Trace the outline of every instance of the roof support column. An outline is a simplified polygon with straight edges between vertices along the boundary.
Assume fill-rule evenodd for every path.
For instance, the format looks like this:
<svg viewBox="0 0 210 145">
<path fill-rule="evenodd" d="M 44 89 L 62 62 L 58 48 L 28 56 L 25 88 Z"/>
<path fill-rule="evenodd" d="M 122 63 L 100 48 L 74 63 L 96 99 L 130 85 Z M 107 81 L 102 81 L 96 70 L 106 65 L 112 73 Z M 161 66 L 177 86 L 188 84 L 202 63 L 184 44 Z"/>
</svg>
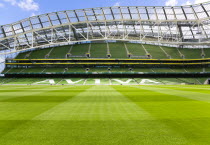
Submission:
<svg viewBox="0 0 210 145">
<path fill-rule="evenodd" d="M 70 28 L 72 31 L 76 40 L 80 40 L 78 38 L 78 36 L 74 27 L 73 28 L 71 24 Z"/>
<path fill-rule="evenodd" d="M 33 49 L 34 46 L 34 32 L 32 30 L 32 44 L 31 45 Z"/>
<path fill-rule="evenodd" d="M 177 27 L 180 35 L 181 41 L 182 42 L 184 42 L 183 33 L 181 27 L 182 26 L 177 23 Z M 183 45 L 179 45 L 180 48 L 183 48 Z"/>
</svg>

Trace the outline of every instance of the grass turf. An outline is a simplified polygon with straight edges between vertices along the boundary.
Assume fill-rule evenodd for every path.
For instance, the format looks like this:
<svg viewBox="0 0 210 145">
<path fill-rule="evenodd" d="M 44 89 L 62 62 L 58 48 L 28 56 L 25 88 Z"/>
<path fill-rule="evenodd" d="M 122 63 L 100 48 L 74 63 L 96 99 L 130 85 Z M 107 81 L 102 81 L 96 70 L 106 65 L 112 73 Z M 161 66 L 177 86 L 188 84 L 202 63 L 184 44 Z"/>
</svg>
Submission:
<svg viewBox="0 0 210 145">
<path fill-rule="evenodd" d="M 4 145 L 65 145 L 69 144 L 76 145 L 90 145 L 94 144 L 101 145 L 115 144 L 122 145 L 185 145 L 210 145 L 210 140 L 209 136 L 210 132 L 210 90 L 209 86 L 175 86 L 11 86 L 0 86 L 0 143 Z"/>
</svg>

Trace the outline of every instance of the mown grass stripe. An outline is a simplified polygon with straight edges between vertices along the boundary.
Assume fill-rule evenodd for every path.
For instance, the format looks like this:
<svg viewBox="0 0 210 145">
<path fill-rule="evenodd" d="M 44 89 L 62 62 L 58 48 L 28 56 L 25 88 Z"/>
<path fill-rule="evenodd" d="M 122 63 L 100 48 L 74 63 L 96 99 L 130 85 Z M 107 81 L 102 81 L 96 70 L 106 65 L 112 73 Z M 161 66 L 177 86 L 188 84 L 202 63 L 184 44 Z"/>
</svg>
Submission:
<svg viewBox="0 0 210 145">
<path fill-rule="evenodd" d="M 154 92 L 157 92 L 169 95 L 172 95 L 182 97 L 189 99 L 200 101 L 210 101 L 210 95 L 207 93 L 203 93 L 192 91 L 178 90 L 171 88 L 165 88 L 161 86 L 154 86 L 156 87 L 152 86 L 130 86 L 133 87 L 146 90 Z"/>
<path fill-rule="evenodd" d="M 151 106 L 152 104 L 156 104 L 153 102 L 167 102 L 169 101 L 167 99 L 171 100 L 169 102 L 173 102 L 174 101 L 169 99 L 171 98 L 167 98 L 163 97 L 162 99 L 160 95 L 164 95 L 160 93 L 153 93 L 154 96 L 157 95 L 157 99 L 160 99 L 155 101 L 153 101 L 154 97 L 150 95 L 152 95 L 150 91 L 146 91 L 142 89 L 132 88 L 128 86 L 112 86 L 113 88 L 124 96 L 129 100 L 136 104 L 137 106 L 145 111 L 151 115 L 153 119 L 157 124 L 157 125 L 161 126 L 161 130 L 164 130 L 165 134 L 167 131 L 167 135 L 169 136 L 165 136 L 165 139 L 172 141 L 173 139 L 173 143 L 178 144 L 183 144 L 187 143 L 187 139 L 178 132 L 162 121 L 166 119 L 160 118 L 152 111 L 154 111 Z M 155 130 L 157 134 L 158 137 L 161 133 L 161 131 L 159 130 Z M 179 97 L 173 96 L 168 95 L 168 97 L 173 97 L 177 99 L 179 99 Z M 163 143 L 168 142 L 163 139 L 162 141 Z M 156 110 L 161 112 L 161 109 L 159 108 L 160 109 L 159 111 L 157 107 Z M 181 100 L 186 101 L 186 99 L 182 100 L 184 99 L 180 98 Z M 144 105 L 144 104 L 148 104 L 149 105 Z M 146 99 L 144 98 L 149 97 Z"/>
<path fill-rule="evenodd" d="M 31 89 L 31 87 L 24 89 L 14 89 L 16 88 L 8 89 L 0 90 L 0 102 L 4 101 L 15 100 L 15 98 L 20 98 L 27 97 L 27 99 L 30 95 L 31 97 L 38 96 L 42 96 L 40 95 L 45 96 L 41 94 L 45 93 L 47 96 L 47 93 L 54 92 L 61 90 L 65 90 L 63 89 L 71 87 L 77 87 L 75 86 L 68 86 L 62 87 L 58 86 L 58 87 L 45 86 L 41 86 L 41 89 L 40 86 L 37 87 L 32 87 Z"/>
<path fill-rule="evenodd" d="M 103 86 L 102 90 L 98 89 L 102 87 L 98 86 L 94 86 L 84 92 L 81 93 L 69 100 L 59 105 L 38 117 L 36 117 L 36 119 L 45 120 L 121 120 L 138 119 L 138 115 L 142 116 L 141 120 L 142 119 L 146 119 L 150 118 L 144 111 L 137 107 L 133 103 L 128 101 L 126 98 L 109 86 Z"/>
<path fill-rule="evenodd" d="M 115 90 L 116 89 L 131 100 L 132 100 L 138 105 L 153 116 L 161 124 L 163 124 L 167 127 L 161 129 L 165 129 L 172 130 L 173 134 L 170 134 L 172 138 L 178 137 L 178 140 L 181 140 L 181 143 L 175 143 L 178 144 L 196 144 L 194 145 L 201 144 L 208 145 L 209 143 L 208 133 L 210 133 L 210 129 L 208 125 L 210 125 L 210 112 L 209 114 L 210 107 L 209 103 L 207 103 L 200 101 L 192 101 L 192 99 L 183 98 L 178 96 L 170 95 L 165 92 L 171 92 L 171 89 L 163 89 L 159 92 L 153 89 L 155 87 L 147 86 L 139 87 L 135 88 L 127 86 L 128 87 L 122 86 L 115 86 Z M 171 96 L 173 99 L 174 97 L 178 100 L 171 101 L 173 100 L 167 101 L 166 99 L 166 95 L 169 100 Z M 153 99 L 157 94 L 158 101 Z M 134 93 L 127 93 L 128 90 L 132 91 Z M 147 97 L 151 99 L 149 102 L 149 100 L 145 101 Z M 162 97 L 159 95 L 161 93 Z M 191 95 L 188 91 L 189 95 Z M 153 92 L 153 94 L 150 93 Z"/>
<path fill-rule="evenodd" d="M 38 101 L 24 101 L 27 97 L 36 98 L 36 96 L 37 94 L 32 95 L 28 95 L 28 97 L 26 93 L 26 95 L 19 98 L 23 99 L 21 103 L 19 99 L 17 102 L 12 99 L 16 99 L 18 98 L 7 97 L 7 102 L 1 102 L 0 105 L 0 140 L 10 132 L 11 132 L 14 130 L 21 130 L 21 126 L 22 127 L 32 119 L 38 115 L 61 103 L 60 101 L 54 102 L 48 102 L 41 100 L 37 102 Z M 52 88 L 48 87 L 48 91 L 40 92 L 39 93 L 40 95 L 41 93 L 43 97 L 46 95 L 48 95 Z M 57 88 L 57 90 L 63 90 L 67 89 L 70 91 L 68 86 L 63 88 L 61 87 L 62 88 Z M 77 93 L 71 93 L 74 95 L 70 95 L 69 94 L 68 99 L 71 98 L 79 92 L 75 92 Z M 83 91 L 87 88 L 84 89 L 80 91 Z M 52 90 L 55 91 L 55 89 Z M 48 99 L 46 98 L 45 98 L 46 100 Z M 50 97 L 52 96 L 47 96 Z"/>
</svg>

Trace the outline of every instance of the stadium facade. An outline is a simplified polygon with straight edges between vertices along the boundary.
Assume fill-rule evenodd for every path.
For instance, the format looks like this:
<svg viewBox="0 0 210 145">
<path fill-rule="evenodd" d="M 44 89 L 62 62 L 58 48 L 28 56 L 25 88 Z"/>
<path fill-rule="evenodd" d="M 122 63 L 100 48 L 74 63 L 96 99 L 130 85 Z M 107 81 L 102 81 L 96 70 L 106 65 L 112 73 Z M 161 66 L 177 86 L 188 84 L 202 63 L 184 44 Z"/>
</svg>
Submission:
<svg viewBox="0 0 210 145">
<path fill-rule="evenodd" d="M 144 57 L 152 58 L 150 54 L 144 46 L 148 44 L 154 46 L 160 47 L 160 51 L 165 54 L 168 60 L 152 60 L 148 61 L 139 59 L 139 60 L 130 60 L 129 65 L 126 61 L 128 60 L 123 60 L 116 65 L 124 65 L 132 72 L 132 67 L 137 65 L 136 61 L 138 62 L 138 65 L 160 65 L 169 65 L 171 61 L 173 61 L 171 65 L 177 67 L 182 63 L 183 67 L 195 65 L 192 67 L 202 66 L 202 71 L 197 72 L 205 72 L 205 68 L 209 66 L 209 62 L 208 55 L 205 55 L 204 48 L 208 49 L 210 44 L 210 26 L 209 22 L 210 18 L 210 2 L 193 5 L 169 7 L 163 6 L 149 7 L 137 6 L 127 6 L 107 7 L 72 10 L 49 13 L 32 17 L 10 24 L 0 26 L 0 56 L 1 66 L 3 67 L 6 59 L 11 58 L 6 64 L 15 65 L 18 67 L 25 63 L 30 64 L 24 68 L 29 68 L 33 67 L 30 63 L 34 64 L 41 61 L 39 60 L 31 61 L 30 53 L 25 55 L 23 58 L 30 58 L 21 64 L 21 60 L 11 60 L 13 57 L 14 59 L 19 52 L 25 52 L 47 48 L 53 48 L 61 46 L 70 46 L 82 44 L 101 43 L 107 44 L 107 52 L 105 57 L 110 58 L 112 55 L 109 48 L 109 43 L 121 42 L 125 48 L 127 56 L 125 57 L 131 58 L 131 55 L 136 55 L 130 53 L 125 43 L 134 43 L 141 44 L 146 54 L 141 55 Z M 194 49 L 201 50 L 200 54 L 198 54 L 199 60 L 185 60 L 185 57 L 179 49 L 183 49 L 182 48 L 194 50 Z M 171 47 L 178 50 L 179 55 L 182 60 L 170 60 L 173 54 L 167 53 L 161 46 Z M 101 66 L 109 63 L 109 66 L 117 60 L 109 60 L 101 62 L 96 62 L 99 60 L 90 60 L 97 63 Z M 72 64 L 72 60 L 62 60 L 55 62 L 62 64 Z M 56 60 L 45 60 L 45 65 L 53 65 Z M 90 54 L 91 45 L 89 45 L 89 50 L 84 54 L 88 59 L 91 55 Z M 89 59 L 83 67 L 88 67 L 93 64 Z M 55 50 L 51 49 L 43 58 L 50 58 L 50 53 Z M 85 60 L 77 60 L 76 63 L 73 59 L 75 65 L 84 63 Z M 65 59 L 73 54 L 65 52 Z M 66 69 L 68 66 L 62 66 Z M 120 48 L 118 53 L 121 53 Z M 190 59 L 195 57 L 189 57 Z"/>
</svg>

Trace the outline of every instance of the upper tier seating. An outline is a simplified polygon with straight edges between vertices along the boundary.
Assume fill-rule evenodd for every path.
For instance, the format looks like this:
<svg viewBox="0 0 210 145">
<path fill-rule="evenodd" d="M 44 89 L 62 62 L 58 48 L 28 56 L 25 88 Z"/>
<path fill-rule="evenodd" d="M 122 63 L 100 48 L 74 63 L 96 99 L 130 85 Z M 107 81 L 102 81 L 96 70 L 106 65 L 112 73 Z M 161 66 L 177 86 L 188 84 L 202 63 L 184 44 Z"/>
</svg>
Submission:
<svg viewBox="0 0 210 145">
<path fill-rule="evenodd" d="M 177 59 L 193 59 L 210 58 L 210 49 L 207 48 L 202 50 L 202 49 L 175 48 L 171 47 L 151 45 L 147 45 L 127 43 L 98 43 L 94 43 L 90 44 L 76 44 L 72 46 L 63 46 L 51 48 L 47 48 L 39 50 L 39 49 L 32 51 L 20 53 L 16 58 L 19 59 L 41 59 L 48 58 L 46 59 L 61 58 L 69 58 L 76 59 L 87 58 L 88 53 L 90 58 L 107 58 L 108 53 L 110 53 L 110 58 L 115 58 L 120 59 L 125 58 L 129 58 L 129 53 L 131 56 L 131 58 L 148 58 L 147 55 L 151 55 L 152 60 L 153 59 L 170 59 L 168 58 Z M 201 56 L 204 52 L 205 56 Z"/>
</svg>

